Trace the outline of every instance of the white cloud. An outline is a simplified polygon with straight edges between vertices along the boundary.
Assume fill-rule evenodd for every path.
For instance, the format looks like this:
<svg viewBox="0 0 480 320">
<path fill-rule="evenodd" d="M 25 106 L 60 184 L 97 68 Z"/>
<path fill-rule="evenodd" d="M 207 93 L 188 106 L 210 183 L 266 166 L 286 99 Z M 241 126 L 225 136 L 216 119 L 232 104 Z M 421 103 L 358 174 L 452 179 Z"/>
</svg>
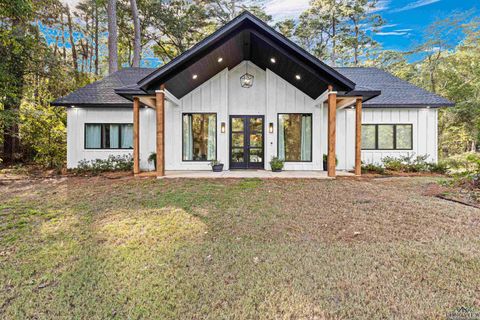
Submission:
<svg viewBox="0 0 480 320">
<path fill-rule="evenodd" d="M 268 14 L 273 16 L 274 20 L 281 20 L 287 18 L 291 18 L 295 19 L 299 17 L 302 12 L 306 10 L 309 6 L 310 0 L 269 0 L 265 5 L 265 9 Z"/>
<path fill-rule="evenodd" d="M 409 34 L 407 33 L 409 32 L 399 31 L 386 31 L 384 32 L 377 32 L 376 35 L 381 36 L 401 36 Z"/>
<path fill-rule="evenodd" d="M 440 0 L 419 0 L 415 1 L 402 7 L 391 10 L 390 12 L 400 12 L 409 10 L 425 6 L 439 2 Z"/>
<path fill-rule="evenodd" d="M 391 0 L 379 0 L 376 4 L 375 8 L 372 10 L 370 10 L 371 13 L 376 12 L 383 11 L 389 9 L 390 3 Z"/>
</svg>

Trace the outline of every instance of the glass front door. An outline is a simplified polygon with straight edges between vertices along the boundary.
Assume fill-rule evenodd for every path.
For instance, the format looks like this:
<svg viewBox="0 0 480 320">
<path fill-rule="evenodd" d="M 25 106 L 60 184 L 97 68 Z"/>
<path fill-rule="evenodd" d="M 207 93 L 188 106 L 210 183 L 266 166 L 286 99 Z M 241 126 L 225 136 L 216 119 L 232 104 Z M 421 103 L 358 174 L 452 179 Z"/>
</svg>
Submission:
<svg viewBox="0 0 480 320">
<path fill-rule="evenodd" d="M 235 169 L 264 169 L 264 116 L 230 116 L 230 168 Z"/>
</svg>

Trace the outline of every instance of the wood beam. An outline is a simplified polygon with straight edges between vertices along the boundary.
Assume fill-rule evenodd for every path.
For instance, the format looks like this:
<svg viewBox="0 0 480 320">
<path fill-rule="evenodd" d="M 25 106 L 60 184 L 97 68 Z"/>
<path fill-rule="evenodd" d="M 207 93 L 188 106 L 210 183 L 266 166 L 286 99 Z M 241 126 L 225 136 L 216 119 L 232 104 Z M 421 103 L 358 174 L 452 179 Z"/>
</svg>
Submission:
<svg viewBox="0 0 480 320">
<path fill-rule="evenodd" d="M 134 164 L 133 167 L 133 171 L 135 175 L 140 173 L 140 154 L 139 131 L 139 119 L 140 101 L 138 97 L 134 97 L 133 102 L 133 160 Z"/>
<path fill-rule="evenodd" d="M 165 87 L 162 83 L 159 90 L 156 91 L 156 151 L 157 157 L 156 166 L 157 176 L 165 176 Z"/>
<path fill-rule="evenodd" d="M 328 106 L 328 146 L 327 165 L 328 177 L 336 177 L 336 109 L 337 93 L 333 91 L 333 87 L 329 85 Z"/>
<path fill-rule="evenodd" d="M 350 97 L 348 98 L 338 98 L 337 101 L 337 109 L 340 109 L 345 108 L 352 105 L 356 102 L 357 97 Z"/>
<path fill-rule="evenodd" d="M 362 133 L 362 98 L 357 98 L 356 103 L 356 133 L 355 154 L 355 175 L 360 176 L 361 174 L 361 155 Z"/>
</svg>

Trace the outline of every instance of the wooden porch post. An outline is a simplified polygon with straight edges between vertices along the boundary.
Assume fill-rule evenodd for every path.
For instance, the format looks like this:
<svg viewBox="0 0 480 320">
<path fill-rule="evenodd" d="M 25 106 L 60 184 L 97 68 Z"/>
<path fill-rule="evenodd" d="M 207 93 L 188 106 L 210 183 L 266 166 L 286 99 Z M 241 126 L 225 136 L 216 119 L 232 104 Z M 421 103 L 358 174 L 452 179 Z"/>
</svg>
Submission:
<svg viewBox="0 0 480 320">
<path fill-rule="evenodd" d="M 134 97 L 133 102 L 133 163 L 134 163 L 133 167 L 133 171 L 135 175 L 140 173 L 140 167 L 139 163 L 140 159 L 139 153 L 140 155 L 139 132 L 139 114 L 140 104 L 139 99 L 138 97 Z"/>
<path fill-rule="evenodd" d="M 329 177 L 336 177 L 336 107 L 337 93 L 333 91 L 333 87 L 329 85 L 328 104 L 328 146 L 327 165 L 328 169 L 327 169 Z"/>
<path fill-rule="evenodd" d="M 362 130 L 362 98 L 357 98 L 356 101 L 356 134 L 355 155 L 355 175 L 360 176 L 361 174 L 361 158 Z"/>
<path fill-rule="evenodd" d="M 165 87 L 162 83 L 159 90 L 156 91 L 156 146 L 157 162 L 156 160 L 157 174 L 159 176 L 165 176 L 165 91 Z"/>
</svg>

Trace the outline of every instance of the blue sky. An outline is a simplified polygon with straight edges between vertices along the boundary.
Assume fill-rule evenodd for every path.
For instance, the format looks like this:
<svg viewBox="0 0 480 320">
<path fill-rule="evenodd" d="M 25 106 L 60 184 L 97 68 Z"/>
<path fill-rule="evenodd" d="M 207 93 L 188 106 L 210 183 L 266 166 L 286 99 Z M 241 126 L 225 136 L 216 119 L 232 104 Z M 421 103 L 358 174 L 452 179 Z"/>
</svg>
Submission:
<svg viewBox="0 0 480 320">
<path fill-rule="evenodd" d="M 389 49 L 405 51 L 410 49 L 421 40 L 427 26 L 439 19 L 444 19 L 454 12 L 472 10 L 478 15 L 480 7 L 480 0 L 378 0 L 377 12 L 385 19 L 386 23 L 382 30 L 373 37 L 382 44 L 385 49 Z M 280 20 L 286 18 L 295 18 L 308 7 L 309 0 L 271 0 L 267 2 L 266 9 L 269 14 L 273 15 L 275 20 Z"/>
</svg>

